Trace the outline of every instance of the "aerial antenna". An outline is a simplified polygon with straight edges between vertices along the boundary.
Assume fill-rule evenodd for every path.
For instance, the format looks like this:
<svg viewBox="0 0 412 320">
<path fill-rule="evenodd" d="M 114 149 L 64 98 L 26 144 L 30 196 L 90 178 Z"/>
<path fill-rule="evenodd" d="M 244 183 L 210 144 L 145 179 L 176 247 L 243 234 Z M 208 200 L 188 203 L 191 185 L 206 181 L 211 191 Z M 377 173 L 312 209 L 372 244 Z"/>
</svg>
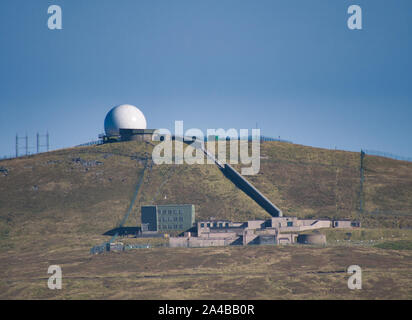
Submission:
<svg viewBox="0 0 412 320">
<path fill-rule="evenodd" d="M 16 136 L 15 146 L 16 152 L 16 157 L 19 157 L 19 152 L 20 148 L 22 148 L 19 144 L 19 140 L 23 140 L 25 141 L 25 145 L 23 147 L 25 151 L 26 157 L 28 154 L 28 148 L 29 150 L 28 143 L 28 136 L 26 132 L 26 135 L 23 137 L 19 137 L 17 133 Z"/>
<path fill-rule="evenodd" d="M 26 155 L 27 157 L 29 152 L 28 151 L 28 136 L 26 131 L 25 140 L 25 145 Z"/>
<path fill-rule="evenodd" d="M 47 152 L 48 152 L 50 148 L 49 137 L 49 132 L 47 131 L 45 135 L 40 135 L 42 134 L 37 133 L 36 138 L 37 136 L 36 142 L 37 140 L 37 145 L 36 143 L 37 148 L 36 149 L 38 154 L 41 150 L 41 148 L 45 148 Z M 41 139 L 44 138 L 46 139 L 45 144 L 41 144 Z"/>
<path fill-rule="evenodd" d="M 19 137 L 18 133 L 16 133 L 15 144 L 15 154 L 16 158 L 19 157 L 19 153 L 20 149 L 26 150 L 24 151 L 26 156 L 30 155 L 29 154 L 29 149 L 34 149 L 34 147 L 29 147 L 29 138 L 27 132 L 26 132 L 25 136 L 21 137 Z M 48 131 L 47 131 L 46 135 L 42 135 L 37 132 L 36 137 L 36 153 L 37 153 L 41 152 L 41 148 L 45 148 L 48 152 L 50 148 L 49 136 L 50 138 Z M 41 141 L 42 137 L 46 139 L 46 144 L 42 145 Z M 20 140 L 24 140 L 24 145 L 20 145 Z"/>
</svg>

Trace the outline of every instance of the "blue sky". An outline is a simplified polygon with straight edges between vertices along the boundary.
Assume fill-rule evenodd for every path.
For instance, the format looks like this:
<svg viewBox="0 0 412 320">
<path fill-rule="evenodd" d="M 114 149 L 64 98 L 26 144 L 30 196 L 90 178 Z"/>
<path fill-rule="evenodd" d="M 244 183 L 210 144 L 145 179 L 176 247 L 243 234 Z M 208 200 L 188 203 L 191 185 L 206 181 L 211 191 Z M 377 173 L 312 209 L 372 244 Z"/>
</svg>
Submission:
<svg viewBox="0 0 412 320">
<path fill-rule="evenodd" d="M 36 1 L 2 0 L 0 4 L 0 149 L 0 156 L 15 154 L 15 133 L 22 136 L 28 133 L 31 151 L 35 151 L 35 133 L 49 131 L 52 148 L 69 147 L 95 139 L 103 130 L 104 117 L 113 106 L 124 103 L 135 104 L 145 113 L 150 128 L 173 128 L 174 120 L 184 120 L 185 128 L 254 128 L 257 122 L 264 135 L 284 138 L 300 144 L 357 151 L 362 148 L 379 150 L 412 157 L 412 39 L 412 0 L 354 0 L 253 0 L 149 0 L 65 0 Z M 63 30 L 50 31 L 47 27 L 47 7 L 53 4 L 61 5 L 63 12 Z M 361 5 L 363 12 L 363 30 L 353 31 L 347 28 L 347 8 L 353 4 Z"/>
</svg>

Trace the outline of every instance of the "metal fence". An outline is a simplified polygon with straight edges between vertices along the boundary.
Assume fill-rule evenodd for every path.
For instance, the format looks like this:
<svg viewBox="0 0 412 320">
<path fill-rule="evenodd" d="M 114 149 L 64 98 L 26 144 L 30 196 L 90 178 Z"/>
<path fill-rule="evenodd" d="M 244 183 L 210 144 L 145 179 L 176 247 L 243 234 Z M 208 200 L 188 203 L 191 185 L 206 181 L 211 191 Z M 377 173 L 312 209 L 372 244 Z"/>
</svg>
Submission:
<svg viewBox="0 0 412 320">
<path fill-rule="evenodd" d="M 90 249 L 90 254 L 101 254 L 105 252 L 116 251 L 116 252 L 120 252 L 137 249 L 162 248 L 165 247 L 169 247 L 169 244 L 164 243 L 160 244 L 156 244 L 154 245 L 149 243 L 139 244 L 122 244 L 118 243 L 114 244 L 110 244 L 109 242 L 98 245 L 95 246 Z"/>
<path fill-rule="evenodd" d="M 103 144 L 103 140 L 94 140 L 96 141 L 92 141 L 85 143 L 75 146 L 76 147 L 88 146 L 99 145 Z"/>
<path fill-rule="evenodd" d="M 281 137 L 277 138 L 269 137 L 265 136 L 261 136 L 260 140 L 263 141 L 275 141 L 287 143 L 292 143 L 294 142 L 287 140 L 279 138 Z"/>
<path fill-rule="evenodd" d="M 288 140 L 277 138 L 270 137 L 266 136 L 260 136 L 260 140 L 261 142 L 266 141 L 274 141 L 288 143 L 293 143 L 293 142 Z M 235 138 L 227 137 L 217 140 L 224 140 L 228 141 L 233 139 L 234 140 L 246 140 L 251 141 L 256 140 L 256 137 L 250 135 L 248 136 L 239 137 Z M 208 137 L 204 137 L 204 141 L 207 142 L 209 138 Z"/>
</svg>

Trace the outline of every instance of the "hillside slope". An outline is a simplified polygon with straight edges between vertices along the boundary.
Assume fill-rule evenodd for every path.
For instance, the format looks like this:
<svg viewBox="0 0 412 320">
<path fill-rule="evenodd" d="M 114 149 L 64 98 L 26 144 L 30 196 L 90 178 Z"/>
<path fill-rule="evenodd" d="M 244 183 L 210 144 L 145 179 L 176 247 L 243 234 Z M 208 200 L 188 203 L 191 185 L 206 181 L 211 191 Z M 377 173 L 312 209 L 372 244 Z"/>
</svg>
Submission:
<svg viewBox="0 0 412 320">
<path fill-rule="evenodd" d="M 147 160 L 149 165 L 144 177 L 144 182 L 127 225 L 140 224 L 140 205 L 158 203 L 192 203 L 196 205 L 196 219 L 218 218 L 239 221 L 256 218 L 268 218 L 268 214 L 229 181 L 215 165 L 151 165 L 152 144 L 128 142 L 97 146 L 66 149 L 18 159 L 0 161 L 0 276 L 1 298 L 57 298 L 46 286 L 48 265 L 60 264 L 64 271 L 64 289 L 59 297 L 74 298 L 154 298 L 168 292 L 172 298 L 191 297 L 205 297 L 201 292 L 184 291 L 186 286 L 179 281 L 168 282 L 168 289 L 157 286 L 157 278 L 145 284 L 149 289 L 147 296 L 135 291 L 121 289 L 144 285 L 135 282 L 144 270 L 152 279 L 157 272 L 152 263 L 154 258 L 169 275 L 170 257 L 175 255 L 184 278 L 193 268 L 193 264 L 206 275 L 203 283 L 213 297 L 231 298 L 234 292 L 250 292 L 238 289 L 250 284 L 256 293 L 262 286 L 260 281 L 256 287 L 250 276 L 261 267 L 263 280 L 266 273 L 272 274 L 275 264 L 256 264 L 252 261 L 268 261 L 286 250 L 299 257 L 298 264 L 290 260 L 284 264 L 284 272 L 297 272 L 303 261 L 312 261 L 312 249 L 295 252 L 296 248 L 250 248 L 253 259 L 241 266 L 240 278 L 245 277 L 245 283 L 226 292 L 225 285 L 210 289 L 209 265 L 220 268 L 221 249 L 230 255 L 225 272 L 232 274 L 238 258 L 243 262 L 242 249 L 232 248 L 208 248 L 198 260 L 194 260 L 192 249 L 143 249 L 126 254 L 131 260 L 115 255 L 90 256 L 89 251 L 91 247 L 109 239 L 102 234 L 118 225 L 128 208 L 140 174 Z M 365 186 L 365 213 L 359 216 L 357 210 L 359 195 L 359 154 L 340 151 L 333 151 L 276 142 L 266 142 L 261 145 L 261 173 L 247 178 L 287 215 L 322 217 L 360 218 L 364 226 L 411 227 L 412 197 L 412 164 L 378 157 L 366 157 Z M 357 230 L 359 239 L 402 240 L 410 240 L 410 230 L 392 229 Z M 386 270 L 385 259 L 392 262 L 400 255 L 374 249 L 377 253 L 376 259 L 370 261 L 370 248 L 365 248 L 360 255 L 382 270 Z M 407 273 L 407 265 L 392 276 L 400 281 L 394 297 L 410 297 L 410 284 L 402 281 Z M 305 290 L 305 295 L 299 296 L 292 292 L 289 297 L 323 297 L 322 292 L 331 292 L 326 285 Z M 332 268 L 342 268 L 353 261 L 352 252 L 345 247 L 335 256 L 342 262 Z M 267 288 L 266 298 L 281 298 L 284 293 Z M 345 230 L 338 234 L 331 230 L 326 230 L 329 238 L 346 236 Z M 324 259 L 333 258 L 335 250 L 328 250 Z M 284 282 L 285 288 L 293 287 L 296 282 Z M 194 275 L 187 279 L 198 284 L 199 279 Z M 314 274 L 318 267 L 316 263 L 311 269 Z M 382 278 L 379 270 L 373 277 Z M 251 298 L 243 295 L 233 295 L 238 298 Z M 131 270 L 123 274 L 126 264 Z M 228 283 L 239 280 L 228 277 Z M 125 276 L 118 279 L 119 272 Z"/>
<path fill-rule="evenodd" d="M 140 221 L 140 206 L 150 204 L 195 203 L 197 219 L 215 217 L 240 221 L 256 218 L 269 218 L 268 214 L 229 181 L 215 165 L 154 165 L 150 162 L 153 145 L 142 142 L 126 142 L 106 145 L 66 149 L 23 158 L 1 161 L 0 166 L 8 171 L 0 174 L 0 223 L 1 237 L 30 232 L 42 233 L 51 228 L 64 232 L 69 229 L 73 232 L 99 235 L 112 228 L 121 220 L 129 205 L 140 173 L 146 160 L 151 164 L 146 172 L 143 186 L 127 225 L 138 225 Z M 367 156 L 365 160 L 365 180 L 364 189 L 365 211 L 363 215 L 358 215 L 359 201 L 359 153 L 321 149 L 278 142 L 266 142 L 261 145 L 261 168 L 258 175 L 247 177 L 258 189 L 283 210 L 285 215 L 296 215 L 302 217 L 357 218 L 372 226 L 411 227 L 412 199 L 412 163 L 373 156 Z"/>
<path fill-rule="evenodd" d="M 151 159 L 152 145 L 145 143 L 128 142 L 124 143 L 67 149 L 14 160 L 2 161 L 1 166 L 7 169 L 8 173 L 0 176 L 0 224 L 2 239 L 8 235 L 31 234 L 44 234 L 50 232 L 64 233 L 68 231 L 78 234 L 92 234 L 99 235 L 115 227 L 124 215 L 130 203 L 140 173 L 146 160 Z M 197 217 L 206 219 L 212 216 L 226 219 L 243 220 L 255 218 L 268 218 L 269 215 L 224 177 L 215 165 L 163 165 L 159 166 L 153 165 L 146 171 L 143 186 L 136 202 L 131 216 L 126 225 L 140 225 L 140 206 L 155 203 L 195 203 Z"/>
<path fill-rule="evenodd" d="M 359 215 L 360 189 L 360 153 L 342 151 L 338 150 L 329 150 L 279 142 L 264 142 L 261 146 L 261 168 L 259 174 L 248 178 L 256 187 L 283 210 L 284 214 L 302 217 L 355 218 L 361 220 L 365 226 L 383 227 L 412 227 L 412 163 L 374 156 L 366 155 L 364 162 L 364 186 L 363 190 L 364 208 L 363 213 Z"/>
</svg>

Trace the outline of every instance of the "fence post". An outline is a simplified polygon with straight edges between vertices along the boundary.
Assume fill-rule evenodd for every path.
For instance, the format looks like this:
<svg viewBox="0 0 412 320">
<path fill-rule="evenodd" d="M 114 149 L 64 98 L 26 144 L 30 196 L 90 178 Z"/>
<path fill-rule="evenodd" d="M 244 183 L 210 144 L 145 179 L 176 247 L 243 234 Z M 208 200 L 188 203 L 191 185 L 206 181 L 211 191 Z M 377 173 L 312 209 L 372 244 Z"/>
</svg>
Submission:
<svg viewBox="0 0 412 320">
<path fill-rule="evenodd" d="M 364 206 L 363 199 L 363 193 L 364 175 L 364 161 L 365 153 L 362 149 L 361 151 L 360 156 L 360 203 L 359 210 L 360 208 L 360 213 L 363 213 Z"/>
</svg>

